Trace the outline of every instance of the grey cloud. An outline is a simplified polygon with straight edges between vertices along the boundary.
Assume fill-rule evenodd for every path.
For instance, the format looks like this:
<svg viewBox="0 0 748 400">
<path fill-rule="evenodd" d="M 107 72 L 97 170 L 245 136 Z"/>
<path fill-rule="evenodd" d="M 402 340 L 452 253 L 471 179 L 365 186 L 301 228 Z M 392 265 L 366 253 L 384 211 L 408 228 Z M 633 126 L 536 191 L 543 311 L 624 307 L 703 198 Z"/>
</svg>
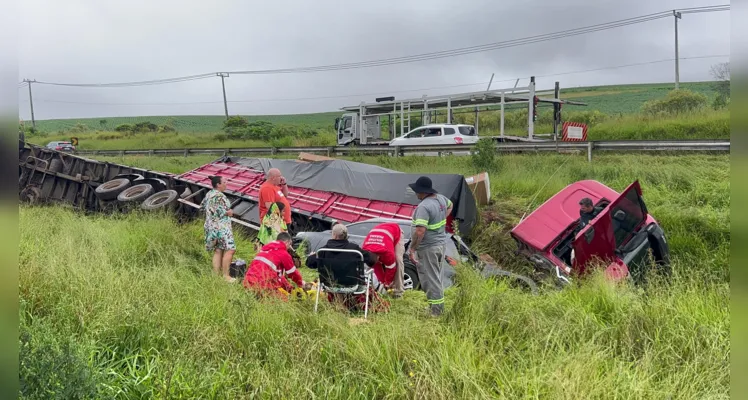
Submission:
<svg viewBox="0 0 748 400">
<path fill-rule="evenodd" d="M 581 0 L 475 1 L 458 3 L 447 0 L 394 2 L 287 1 L 251 2 L 236 0 L 215 2 L 138 0 L 126 2 L 26 0 L 20 4 L 19 78 L 71 82 L 111 82 L 155 79 L 217 71 L 277 68 L 345 63 L 418 54 L 530 36 L 678 8 L 705 5 L 703 1 L 643 1 Z M 484 82 L 495 72 L 496 81 L 673 58 L 673 22 L 671 18 L 542 43 L 465 56 L 382 67 L 318 73 L 250 76 L 233 75 L 226 80 L 228 98 L 232 101 L 355 95 Z M 34 86 L 35 110 L 38 119 L 93 116 L 223 114 L 220 78 L 166 85 L 99 89 Z M 680 23 L 681 57 L 730 53 L 729 12 L 685 15 Z M 537 79 L 540 87 L 551 87 L 559 79 L 562 88 L 604 84 L 668 81 L 673 79 L 672 62 L 651 65 Z M 373 95 L 318 100 L 231 102 L 231 114 L 275 114 L 326 111 L 372 99 Z M 681 80 L 709 80 L 709 66 L 724 59 L 685 60 L 681 64 Z M 106 105 L 101 103 L 202 103 L 161 106 Z M 28 118 L 27 91 L 19 91 L 21 117 Z M 483 84 L 468 87 L 432 91 L 441 93 L 482 90 Z M 394 94 L 398 97 L 418 97 L 423 91 Z M 496 82 L 493 87 L 511 87 L 514 82 Z"/>
</svg>

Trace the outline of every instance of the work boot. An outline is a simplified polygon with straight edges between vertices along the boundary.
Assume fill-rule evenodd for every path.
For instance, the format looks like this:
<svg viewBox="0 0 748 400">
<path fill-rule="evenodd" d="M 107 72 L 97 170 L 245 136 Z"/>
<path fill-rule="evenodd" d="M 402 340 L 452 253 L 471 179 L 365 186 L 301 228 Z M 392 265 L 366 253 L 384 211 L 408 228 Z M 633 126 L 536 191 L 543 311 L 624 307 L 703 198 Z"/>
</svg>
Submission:
<svg viewBox="0 0 748 400">
<path fill-rule="evenodd" d="M 431 305 L 430 306 L 430 315 L 433 317 L 440 317 L 443 313 L 444 309 L 444 305 L 442 304 L 433 304 Z"/>
</svg>

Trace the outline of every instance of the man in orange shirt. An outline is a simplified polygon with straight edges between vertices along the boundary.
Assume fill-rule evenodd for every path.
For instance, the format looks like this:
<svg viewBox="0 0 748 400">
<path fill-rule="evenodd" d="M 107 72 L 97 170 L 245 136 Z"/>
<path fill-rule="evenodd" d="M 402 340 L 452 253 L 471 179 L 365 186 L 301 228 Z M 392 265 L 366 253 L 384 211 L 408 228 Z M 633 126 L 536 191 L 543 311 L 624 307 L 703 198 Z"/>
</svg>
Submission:
<svg viewBox="0 0 748 400">
<path fill-rule="evenodd" d="M 290 228 L 292 220 L 291 217 L 291 207 L 287 198 L 289 191 L 286 182 L 279 169 L 275 168 L 271 168 L 267 173 L 267 180 L 260 186 L 259 197 L 259 221 L 262 221 L 265 215 L 274 202 L 280 201 L 285 205 L 283 212 L 283 218 L 286 225 Z"/>
</svg>

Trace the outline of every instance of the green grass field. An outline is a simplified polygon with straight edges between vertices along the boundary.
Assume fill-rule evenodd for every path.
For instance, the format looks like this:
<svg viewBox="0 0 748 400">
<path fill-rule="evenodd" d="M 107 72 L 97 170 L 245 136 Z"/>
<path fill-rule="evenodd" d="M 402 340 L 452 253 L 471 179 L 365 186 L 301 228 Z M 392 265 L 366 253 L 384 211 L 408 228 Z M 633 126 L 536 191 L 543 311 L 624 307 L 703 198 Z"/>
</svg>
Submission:
<svg viewBox="0 0 748 400">
<path fill-rule="evenodd" d="M 594 276 L 564 291 L 544 291 L 535 297 L 480 278 L 467 265 L 459 268 L 458 285 L 447 292 L 447 314 L 439 321 L 424 317 L 425 295 L 410 291 L 388 314 L 374 315 L 369 324 L 351 325 L 345 315 L 326 307 L 316 316 L 310 303 L 258 301 L 237 285 L 229 285 L 210 275 L 210 257 L 202 248 L 202 221 L 180 225 L 167 215 L 84 216 L 62 207 L 20 208 L 20 379 L 24 398 L 204 398 L 427 398 L 432 399 L 529 398 L 653 398 L 726 399 L 730 397 L 730 320 L 729 307 L 730 189 L 728 156 L 598 156 L 590 165 L 583 156 L 512 155 L 502 157 L 490 171 L 494 204 L 488 207 L 501 216 L 493 221 L 483 220 L 473 240 L 474 249 L 490 254 L 508 269 L 522 268 L 522 262 L 513 258 L 513 246 L 506 232 L 521 216 L 572 181 L 594 178 L 618 190 L 639 178 L 648 208 L 665 228 L 671 248 L 675 277 L 672 286 L 655 283 L 645 291 L 625 285 L 613 286 Z M 402 171 L 470 174 L 477 171 L 468 158 L 379 157 L 359 159 Z M 157 170 L 180 172 L 208 162 L 212 157 L 169 158 L 127 157 L 110 160 Z M 253 255 L 247 238 L 241 236 L 237 256 L 248 260 Z"/>
</svg>

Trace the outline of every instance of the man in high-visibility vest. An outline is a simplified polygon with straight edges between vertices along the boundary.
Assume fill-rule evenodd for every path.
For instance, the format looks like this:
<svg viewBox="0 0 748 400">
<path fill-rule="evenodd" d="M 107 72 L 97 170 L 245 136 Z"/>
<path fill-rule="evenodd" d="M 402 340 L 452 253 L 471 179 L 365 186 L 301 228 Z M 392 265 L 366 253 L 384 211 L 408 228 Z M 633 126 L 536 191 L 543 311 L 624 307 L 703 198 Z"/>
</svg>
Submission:
<svg viewBox="0 0 748 400">
<path fill-rule="evenodd" d="M 418 274 L 421 285 L 426 293 L 432 317 L 442 315 L 444 308 L 444 294 L 441 271 L 444 258 L 447 236 L 445 231 L 447 218 L 452 212 L 452 203 L 450 199 L 440 194 L 433 188 L 431 179 L 423 175 L 414 183 L 409 185 L 421 201 L 414 212 L 412 224 L 411 241 L 408 250 L 408 255 L 416 264 Z"/>
<path fill-rule="evenodd" d="M 403 285 L 404 265 L 403 261 L 404 251 L 404 235 L 397 223 L 388 223 L 380 224 L 374 227 L 366 237 L 362 245 L 362 249 L 376 255 L 377 262 L 373 265 L 374 275 L 372 286 L 380 293 L 392 288 L 394 297 L 401 297 L 404 290 Z"/>
<path fill-rule="evenodd" d="M 293 259 L 289 252 L 291 248 L 292 238 L 290 234 L 286 232 L 280 232 L 277 237 L 276 240 L 264 245 L 261 250 L 255 257 L 247 270 L 243 284 L 245 288 L 258 290 L 260 292 L 278 292 L 278 289 L 283 289 L 290 293 L 294 289 L 287 278 L 290 278 L 299 287 L 304 287 L 305 284 L 300 273 L 295 266 Z"/>
</svg>

